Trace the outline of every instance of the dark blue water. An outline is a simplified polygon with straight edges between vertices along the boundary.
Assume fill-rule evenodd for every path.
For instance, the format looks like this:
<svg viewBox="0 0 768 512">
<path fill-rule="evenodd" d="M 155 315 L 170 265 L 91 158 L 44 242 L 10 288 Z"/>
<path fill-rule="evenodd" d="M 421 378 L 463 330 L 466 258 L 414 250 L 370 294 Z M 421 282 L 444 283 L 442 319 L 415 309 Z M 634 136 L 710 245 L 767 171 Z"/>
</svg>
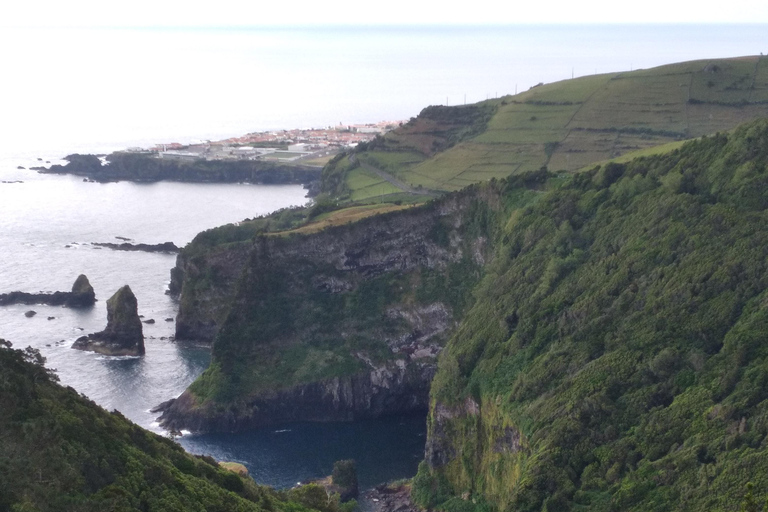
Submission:
<svg viewBox="0 0 768 512">
<path fill-rule="evenodd" d="M 191 453 L 209 455 L 219 460 L 243 463 L 257 482 L 281 488 L 291 487 L 298 482 L 330 475 L 335 460 L 356 459 L 359 482 L 363 489 L 384 482 L 413 476 L 423 455 L 426 429 L 425 415 L 401 416 L 347 423 L 299 423 L 259 429 L 240 434 L 219 434 L 187 435 L 179 439 L 180 444 Z"/>
</svg>

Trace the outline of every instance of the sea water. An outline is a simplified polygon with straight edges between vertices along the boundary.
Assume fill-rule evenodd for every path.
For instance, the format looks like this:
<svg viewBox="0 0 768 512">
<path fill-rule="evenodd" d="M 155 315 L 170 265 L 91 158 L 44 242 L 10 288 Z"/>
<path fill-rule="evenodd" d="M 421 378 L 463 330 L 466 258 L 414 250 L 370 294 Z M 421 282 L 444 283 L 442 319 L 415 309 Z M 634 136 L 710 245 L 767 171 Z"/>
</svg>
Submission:
<svg viewBox="0 0 768 512">
<path fill-rule="evenodd" d="M 752 55 L 764 52 L 766 26 L 630 25 L 620 26 L 421 27 L 284 29 L 4 29 L 0 34 L 0 182 L 0 195 L 0 292 L 68 290 L 79 273 L 86 273 L 97 293 L 96 307 L 83 311 L 46 306 L 0 306 L 0 336 L 19 346 L 39 348 L 63 381 L 110 411 L 115 408 L 140 425 L 160 432 L 150 408 L 181 393 L 210 363 L 209 348 L 172 341 L 177 304 L 166 292 L 174 255 L 99 249 L 92 242 L 120 242 L 122 236 L 138 243 L 173 242 L 182 247 L 200 231 L 308 201 L 301 186 L 161 183 L 87 183 L 76 177 L 38 174 L 28 168 L 57 162 L 68 153 L 104 153 L 125 147 L 221 138 L 259 130 L 332 126 L 384 120 L 406 120 L 430 104 L 463 104 L 524 90 L 533 85 L 596 73 L 623 71 L 685 60 Z M 235 435 L 187 435 L 179 441 L 190 451 L 244 463 L 260 482 L 283 486 L 329 473 L 334 459 L 357 458 L 364 485 L 412 475 L 424 451 L 424 416 L 344 424 L 286 425 Z M 140 314 L 156 323 L 145 324 L 146 356 L 138 358 L 115 358 L 69 349 L 76 337 L 105 328 L 105 300 L 123 284 L 129 284 L 137 296 Z M 23 314 L 31 308 L 38 313 L 30 319 Z"/>
</svg>

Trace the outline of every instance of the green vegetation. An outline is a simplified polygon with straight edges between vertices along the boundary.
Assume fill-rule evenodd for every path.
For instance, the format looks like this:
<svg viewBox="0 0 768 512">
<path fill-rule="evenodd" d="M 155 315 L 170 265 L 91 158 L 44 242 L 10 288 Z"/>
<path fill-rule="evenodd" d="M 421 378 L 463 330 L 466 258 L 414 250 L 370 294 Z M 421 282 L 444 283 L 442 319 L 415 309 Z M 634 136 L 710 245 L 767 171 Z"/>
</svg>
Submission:
<svg viewBox="0 0 768 512">
<path fill-rule="evenodd" d="M 57 377 L 42 366 L 44 359 L 34 349 L 14 350 L 6 340 L 0 340 L 0 488 L 0 511 L 24 512 L 29 511 L 201 511 L 306 512 L 313 510 L 324 512 L 350 512 L 348 506 L 339 504 L 338 496 L 329 498 L 322 488 L 308 486 L 288 491 L 278 491 L 255 484 L 251 479 L 219 467 L 213 458 L 191 456 L 172 440 L 155 435 L 133 424 L 116 411 L 108 413 L 70 388 L 64 388 L 56 384 Z"/>
<path fill-rule="evenodd" d="M 423 505 L 448 511 L 515 510 L 736 510 L 740 504 L 751 509 L 768 499 L 768 352 L 763 345 L 768 322 L 768 237 L 764 229 L 768 204 L 768 121 L 757 121 L 724 134 L 743 120 L 768 115 L 768 62 L 757 58 L 693 62 L 628 73 L 595 76 L 537 87 L 517 96 L 459 108 L 431 107 L 396 131 L 331 160 L 323 172 L 323 194 L 314 208 L 277 236 L 245 227 L 211 234 L 215 241 L 201 256 L 247 245 L 250 259 L 214 345 L 214 363 L 190 389 L 201 407 L 248 403 L 258 394 L 365 371 L 364 357 L 377 365 L 392 362 L 393 354 L 383 341 L 402 326 L 386 314 L 390 307 L 437 303 L 449 305 L 457 325 L 443 353 L 433 385 L 427 460 L 414 480 L 413 497 Z M 383 225 L 410 237 L 418 223 L 430 229 L 416 238 L 444 249 L 483 240 L 483 263 L 463 256 L 446 264 L 352 278 L 318 255 L 317 247 L 364 237 L 372 245 Z M 423 206 L 396 211 L 362 207 L 359 203 L 392 200 L 392 188 L 364 166 L 374 166 L 413 186 L 448 192 Z M 464 206 L 451 222 L 398 222 L 454 206 L 458 197 Z M 312 257 L 283 258 L 299 246 L 313 247 Z"/>
<path fill-rule="evenodd" d="M 572 171 L 634 151 L 732 129 L 741 123 L 768 114 L 768 57 L 754 57 L 689 62 L 630 72 L 591 76 L 539 86 L 522 93 L 467 106 L 425 108 L 420 115 L 399 128 L 357 149 L 356 154 L 360 160 L 392 174 L 409 185 L 437 191 L 455 191 L 473 183 L 536 170 L 543 166 L 553 170 Z M 356 168 L 347 161 L 347 165 L 331 165 L 323 171 L 323 190 L 339 198 L 371 198 L 376 191 L 351 173 Z"/>
<path fill-rule="evenodd" d="M 496 241 L 496 256 L 475 292 L 476 301 L 443 353 L 432 390 L 428 460 L 414 481 L 414 497 L 425 506 L 467 510 L 738 510 L 741 502 L 756 509 L 768 496 L 768 298 L 768 120 L 744 125 L 731 134 L 701 138 L 664 155 L 639 158 L 625 164 L 610 163 L 576 175 L 505 221 Z"/>
</svg>

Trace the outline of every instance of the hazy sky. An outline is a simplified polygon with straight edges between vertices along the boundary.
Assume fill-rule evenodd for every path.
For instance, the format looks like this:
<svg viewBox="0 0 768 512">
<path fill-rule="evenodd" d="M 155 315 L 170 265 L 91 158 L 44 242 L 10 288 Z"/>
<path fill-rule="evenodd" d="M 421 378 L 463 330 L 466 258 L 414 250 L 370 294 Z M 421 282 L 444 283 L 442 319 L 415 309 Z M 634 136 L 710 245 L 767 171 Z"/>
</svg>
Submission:
<svg viewBox="0 0 768 512">
<path fill-rule="evenodd" d="M 101 0 L 28 0 L 3 2 L 0 8 L 0 26 L 161 26 L 165 27 L 194 26 L 259 26 L 312 25 L 453 24 L 638 23 L 768 23 L 768 3 L 764 0 L 699 0 L 695 1 L 645 0 L 641 2 L 625 2 L 614 0 L 552 0 L 548 1 L 514 0 L 431 1 L 407 0 L 366 1 L 332 0 L 325 2 L 314 0 L 299 0 L 280 2 L 245 0 L 218 0 L 211 2 L 168 0 L 133 0 L 129 2 L 113 2 Z"/>
</svg>

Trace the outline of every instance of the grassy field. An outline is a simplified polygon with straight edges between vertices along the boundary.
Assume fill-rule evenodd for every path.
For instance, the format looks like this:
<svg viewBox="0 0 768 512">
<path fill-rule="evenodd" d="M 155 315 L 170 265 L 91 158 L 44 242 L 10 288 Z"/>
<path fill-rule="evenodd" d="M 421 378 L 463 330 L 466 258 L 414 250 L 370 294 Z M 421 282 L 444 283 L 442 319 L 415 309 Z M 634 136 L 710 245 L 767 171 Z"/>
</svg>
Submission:
<svg viewBox="0 0 768 512">
<path fill-rule="evenodd" d="M 306 165 L 323 166 L 329 162 L 336 154 L 332 154 L 330 155 L 326 155 L 321 157 L 308 159 L 304 159 L 300 160 L 301 163 Z"/>
<path fill-rule="evenodd" d="M 592 164 L 666 144 L 730 129 L 750 119 L 768 116 L 768 57 L 754 57 L 695 61 L 630 72 L 595 75 L 538 86 L 519 94 L 477 104 L 477 111 L 492 113 L 487 121 L 474 110 L 461 118 L 461 107 L 455 107 L 459 114 L 438 116 L 427 110 L 419 117 L 384 137 L 384 142 L 358 155 L 360 159 L 393 175 L 410 185 L 445 191 L 457 190 L 471 183 L 547 167 L 553 171 L 576 171 Z M 391 191 L 362 178 L 355 170 L 348 175 L 347 184 L 353 198 L 371 198 Z M 470 137 L 462 137 L 461 121 L 474 131 Z"/>
<path fill-rule="evenodd" d="M 357 168 L 352 171 L 348 174 L 347 181 L 348 186 L 352 192 L 350 198 L 353 201 L 364 201 L 374 197 L 387 196 L 391 194 L 396 194 L 401 192 L 401 190 L 388 182 L 373 174 L 363 169 Z"/>
<path fill-rule="evenodd" d="M 292 230 L 269 233 L 273 236 L 285 236 L 296 233 L 306 234 L 318 232 L 326 228 L 350 223 L 374 215 L 409 208 L 413 205 L 409 204 L 399 205 L 386 203 L 384 204 L 378 204 L 360 205 L 333 211 L 319 216 L 311 222 L 300 227 Z"/>
</svg>

